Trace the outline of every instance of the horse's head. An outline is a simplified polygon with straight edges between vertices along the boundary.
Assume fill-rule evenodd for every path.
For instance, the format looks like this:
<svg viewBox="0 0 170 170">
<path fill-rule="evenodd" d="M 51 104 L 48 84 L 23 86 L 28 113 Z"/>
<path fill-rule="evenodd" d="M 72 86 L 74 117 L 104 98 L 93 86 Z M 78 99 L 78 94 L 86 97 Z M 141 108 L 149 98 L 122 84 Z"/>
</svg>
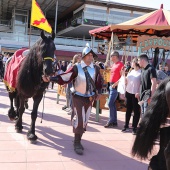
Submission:
<svg viewBox="0 0 170 170">
<path fill-rule="evenodd" d="M 54 40 L 55 36 L 55 33 L 52 33 L 52 36 L 45 37 L 47 36 L 44 35 L 44 31 L 42 31 L 41 34 L 42 41 L 43 47 L 42 51 L 43 65 L 43 74 L 48 76 L 52 74 L 53 73 L 52 64 L 54 56 L 55 48 Z"/>
</svg>

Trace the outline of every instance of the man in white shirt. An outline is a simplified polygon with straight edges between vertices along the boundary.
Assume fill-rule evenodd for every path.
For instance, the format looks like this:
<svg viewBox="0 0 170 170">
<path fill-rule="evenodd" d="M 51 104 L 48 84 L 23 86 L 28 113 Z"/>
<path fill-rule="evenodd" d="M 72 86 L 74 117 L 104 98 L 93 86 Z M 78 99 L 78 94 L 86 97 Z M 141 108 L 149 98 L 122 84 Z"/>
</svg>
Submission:
<svg viewBox="0 0 170 170">
<path fill-rule="evenodd" d="M 72 92 L 72 108 L 73 110 L 71 118 L 72 123 L 73 127 L 73 133 L 75 134 L 74 141 L 74 149 L 77 154 L 82 155 L 83 153 L 84 148 L 81 143 L 81 139 L 83 134 L 86 130 L 87 123 L 91 113 L 92 105 L 94 100 L 98 100 L 100 96 L 103 83 L 101 74 L 100 73 L 100 68 L 97 66 L 93 64 L 94 57 L 98 57 L 97 56 L 89 46 L 86 46 L 83 50 L 82 54 L 82 58 L 81 62 L 74 65 L 65 72 L 55 77 L 50 77 L 50 81 L 53 81 L 61 85 L 66 84 L 73 82 L 73 86 L 71 90 Z M 44 77 L 43 78 L 44 81 L 49 81 L 48 78 Z"/>
</svg>

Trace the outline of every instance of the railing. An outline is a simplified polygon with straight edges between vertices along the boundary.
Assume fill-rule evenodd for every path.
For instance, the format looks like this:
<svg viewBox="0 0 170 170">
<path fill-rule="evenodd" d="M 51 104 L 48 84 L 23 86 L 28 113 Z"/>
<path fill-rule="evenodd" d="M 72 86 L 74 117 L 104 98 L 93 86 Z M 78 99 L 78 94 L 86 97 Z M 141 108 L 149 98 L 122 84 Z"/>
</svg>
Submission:
<svg viewBox="0 0 170 170">
<path fill-rule="evenodd" d="M 86 44 L 87 43 L 91 44 L 91 40 L 87 39 L 73 38 L 69 37 L 65 37 L 57 36 L 54 41 L 56 45 L 72 46 L 79 47 L 84 47 Z M 26 35 L 18 33 L 11 33 L 13 32 L 8 33 L 4 32 L 0 32 L 0 40 L 8 40 L 6 41 L 10 40 L 12 43 L 12 41 L 17 42 L 28 42 L 29 40 L 29 35 Z M 31 42 L 33 43 L 37 41 L 40 37 L 41 36 L 31 35 Z M 101 41 L 95 41 L 93 45 L 94 48 L 97 48 L 98 44 L 98 42 L 103 42 Z"/>
<path fill-rule="evenodd" d="M 0 25 L 9 26 L 11 26 L 11 20 L 0 20 Z"/>
<path fill-rule="evenodd" d="M 57 36 L 54 41 L 56 45 L 56 49 L 59 50 L 66 51 L 81 52 L 84 47 L 85 47 L 86 43 L 89 43 L 91 46 L 91 40 L 87 39 L 77 39 L 69 37 L 63 37 Z M 4 47 L 12 48 L 16 49 L 24 47 L 28 47 L 29 35 L 25 35 L 17 33 L 18 34 L 12 33 L 8 33 L 0 32 L 0 45 Z M 97 41 L 99 40 L 95 40 L 95 41 L 93 44 L 93 48 L 94 52 L 97 52 L 98 43 L 102 43 L 103 41 L 104 40 Z M 41 36 L 31 35 L 31 44 L 34 44 L 40 37 Z M 136 56 L 137 54 L 134 46 L 134 48 L 132 51 L 135 51 L 131 53 L 131 52 L 129 54 Z M 121 56 L 124 52 L 118 50 Z"/>
<path fill-rule="evenodd" d="M 24 35 L 23 33 L 19 33 L 7 32 L 0 32 L 0 39 L 3 40 L 1 39 L 6 40 L 7 40 L 19 42 L 28 42 L 29 40 L 29 35 Z M 39 36 L 31 36 L 31 41 L 35 42 L 36 41 L 38 40 Z"/>
</svg>

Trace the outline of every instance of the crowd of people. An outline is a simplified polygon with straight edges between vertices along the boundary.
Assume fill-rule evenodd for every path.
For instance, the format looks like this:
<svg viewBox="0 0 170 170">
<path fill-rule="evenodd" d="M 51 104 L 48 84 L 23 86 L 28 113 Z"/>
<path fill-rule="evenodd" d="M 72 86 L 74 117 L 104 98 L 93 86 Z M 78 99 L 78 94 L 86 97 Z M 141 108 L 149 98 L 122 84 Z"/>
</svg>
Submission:
<svg viewBox="0 0 170 170">
<path fill-rule="evenodd" d="M 152 99 L 152 97 L 159 83 L 163 80 L 168 76 L 170 75 L 169 72 L 170 74 L 169 68 L 167 63 L 163 66 L 160 62 L 159 67 L 159 69 L 155 69 L 149 62 L 150 62 L 148 56 L 145 54 L 140 55 L 139 57 L 135 58 L 131 61 L 131 64 L 128 60 L 124 66 L 123 64 L 120 60 L 118 52 L 114 52 L 112 53 L 111 54 L 111 59 L 113 62 L 111 69 L 110 81 L 109 94 L 108 104 L 109 110 L 109 118 L 105 126 L 103 127 L 108 128 L 113 128 L 117 126 L 118 125 L 117 120 L 117 113 L 115 101 L 119 98 L 119 94 L 117 90 L 117 86 L 119 85 L 121 77 L 122 75 L 125 79 L 124 83 L 125 82 L 124 86 L 125 88 L 125 93 L 124 91 L 126 105 L 125 124 L 122 130 L 122 132 L 128 132 L 130 131 L 129 124 L 130 119 L 133 114 L 132 127 L 132 133 L 134 136 L 137 132 L 137 127 L 141 116 L 141 119 L 144 114 L 149 103 Z"/>
<path fill-rule="evenodd" d="M 14 54 L 12 53 L 4 52 L 6 53 L 2 54 L 0 52 L 0 79 L 3 80 L 5 67 L 5 64 L 8 59 L 9 58 Z"/>
<path fill-rule="evenodd" d="M 83 50 L 82 54 L 76 54 L 70 62 L 64 61 L 57 61 L 57 57 L 54 57 L 53 66 L 53 76 L 49 77 L 42 77 L 45 82 L 51 82 L 52 86 L 50 87 L 53 88 L 55 82 L 64 86 L 66 91 L 66 105 L 62 109 L 68 112 L 71 116 L 71 120 L 73 128 L 74 138 L 74 149 L 77 154 L 83 154 L 84 147 L 81 143 L 81 141 L 83 134 L 86 130 L 93 103 L 94 101 L 99 99 L 102 93 L 103 79 L 99 69 L 104 69 L 109 66 L 101 62 L 97 61 L 97 56 L 89 46 L 86 46 Z M 123 77 L 125 79 L 124 84 L 124 93 L 126 105 L 125 122 L 124 127 L 122 127 L 122 132 L 130 132 L 129 122 L 130 124 L 130 118 L 133 117 L 132 124 L 132 133 L 134 136 L 137 132 L 137 129 L 140 119 L 145 112 L 150 100 L 152 100 L 152 97 L 159 83 L 168 76 L 170 76 L 168 64 L 163 65 L 160 62 L 158 70 L 153 67 L 149 62 L 149 57 L 145 54 L 143 54 L 138 57 L 135 57 L 132 61 L 128 61 L 124 64 L 121 60 L 118 51 L 114 51 L 111 53 L 110 78 L 110 82 L 108 82 L 108 99 L 109 115 L 107 123 L 103 126 L 106 128 L 113 128 L 118 126 L 117 115 L 116 100 L 119 99 L 119 94 L 118 87 L 120 83 L 120 79 Z M 0 54 L 0 75 L 3 80 L 4 66 L 6 62 L 10 56 L 10 54 L 6 53 L 4 55 Z"/>
<path fill-rule="evenodd" d="M 148 56 L 145 54 L 140 55 L 139 57 L 135 57 L 132 61 L 128 61 L 124 64 L 120 59 L 119 53 L 115 51 L 111 53 L 111 58 L 112 64 L 110 67 L 111 70 L 110 75 L 110 80 L 108 89 L 109 99 L 108 97 L 109 117 L 107 123 L 103 126 L 106 128 L 113 128 L 118 126 L 117 115 L 116 101 L 119 97 L 119 92 L 116 90 L 119 85 L 119 80 L 123 75 L 125 79 L 125 99 L 126 103 L 125 124 L 123 128 L 122 127 L 122 132 L 129 132 L 130 130 L 129 124 L 131 116 L 133 117 L 132 124 L 132 133 L 134 136 L 137 132 L 137 129 L 140 119 L 145 112 L 149 102 L 152 98 L 157 86 L 165 77 L 170 75 L 167 63 L 164 67 L 164 71 L 160 66 L 158 70 L 154 68 L 150 63 Z M 95 91 L 97 85 L 96 82 L 98 82 L 101 87 L 97 89 L 98 93 L 96 94 L 101 94 L 102 88 L 102 84 L 99 80 L 95 78 L 96 71 L 95 67 L 102 69 L 105 69 L 105 64 L 101 62 L 95 61 L 95 55 L 93 51 L 89 47 L 89 53 L 76 54 L 73 58 L 73 60 L 69 63 L 59 61 L 56 66 L 54 70 L 57 71 L 57 74 L 49 79 L 43 78 L 47 81 L 56 82 L 61 85 L 67 84 L 66 89 L 66 105 L 62 108 L 72 115 L 71 116 L 73 127 L 73 131 L 75 134 L 74 145 L 74 149 L 77 154 L 83 154 L 83 147 L 80 141 L 84 132 L 86 128 L 90 113 L 92 105 L 92 101 L 94 101 Z M 166 75 L 166 76 L 158 76 L 158 71 L 159 71 Z M 84 50 L 88 50 L 86 46 Z M 148 96 L 147 100 L 145 96 Z M 86 75 L 87 71 L 89 73 Z M 84 68 L 88 67 L 88 69 Z M 85 110 L 81 109 L 84 108 Z"/>
<path fill-rule="evenodd" d="M 96 55 L 90 47 L 85 47 L 82 54 L 76 54 L 70 62 L 64 61 L 58 61 L 54 56 L 53 67 L 54 74 L 50 79 L 44 78 L 46 82 L 47 81 L 52 83 L 52 89 L 55 82 L 65 87 L 66 99 L 66 105 L 62 109 L 66 111 L 71 117 L 73 127 L 74 137 L 74 149 L 77 154 L 83 154 L 84 147 L 82 146 L 81 141 L 83 134 L 86 130 L 86 128 L 94 100 L 98 99 L 102 91 L 102 77 L 100 73 L 99 69 L 104 69 L 109 66 L 105 64 L 96 60 L 97 59 Z M 108 84 L 108 96 L 109 117 L 107 123 L 103 126 L 106 128 L 113 128 L 118 126 L 117 115 L 116 100 L 119 99 L 119 93 L 117 89 L 119 85 L 121 77 L 124 76 L 125 80 L 125 100 L 126 104 L 125 123 L 123 128 L 122 126 L 122 132 L 130 132 L 129 122 L 131 117 L 133 117 L 132 124 L 132 134 L 136 135 L 138 126 L 140 119 L 145 112 L 149 102 L 151 100 L 155 90 L 159 83 L 168 76 L 170 75 L 169 67 L 167 63 L 164 65 L 160 63 L 159 65 L 159 69 L 155 69 L 150 63 L 148 56 L 145 54 L 140 55 L 139 57 L 135 57 L 132 61 L 128 61 L 124 64 L 120 59 L 119 53 L 115 51 L 111 53 L 110 78 L 110 82 Z M 96 78 L 96 73 L 99 77 L 101 78 Z M 149 96 L 146 100 L 144 96 Z M 96 99 L 96 93 L 98 97 Z"/>
</svg>

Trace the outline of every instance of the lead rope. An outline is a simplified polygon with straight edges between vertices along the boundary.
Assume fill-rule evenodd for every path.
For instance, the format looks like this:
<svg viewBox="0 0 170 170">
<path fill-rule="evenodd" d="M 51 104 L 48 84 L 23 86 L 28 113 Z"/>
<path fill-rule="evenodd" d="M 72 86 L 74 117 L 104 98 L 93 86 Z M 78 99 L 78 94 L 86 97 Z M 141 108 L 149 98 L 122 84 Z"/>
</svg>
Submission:
<svg viewBox="0 0 170 170">
<path fill-rule="evenodd" d="M 43 96 L 43 106 L 42 113 L 41 122 L 39 123 L 42 123 L 44 110 L 44 102 L 46 90 L 45 89 Z"/>
</svg>

